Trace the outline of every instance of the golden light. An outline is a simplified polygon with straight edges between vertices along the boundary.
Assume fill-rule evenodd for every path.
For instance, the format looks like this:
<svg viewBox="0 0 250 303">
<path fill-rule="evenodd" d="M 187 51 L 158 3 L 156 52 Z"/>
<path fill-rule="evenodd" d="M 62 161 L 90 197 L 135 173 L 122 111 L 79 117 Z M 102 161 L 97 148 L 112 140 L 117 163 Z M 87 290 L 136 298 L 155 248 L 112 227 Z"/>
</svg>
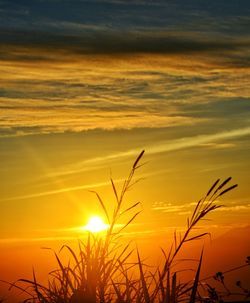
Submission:
<svg viewBox="0 0 250 303">
<path fill-rule="evenodd" d="M 101 217 L 97 216 L 92 216 L 89 220 L 87 224 L 87 225 L 84 226 L 83 229 L 94 233 L 100 232 L 108 229 L 109 227 L 109 225 L 104 223 Z"/>
</svg>

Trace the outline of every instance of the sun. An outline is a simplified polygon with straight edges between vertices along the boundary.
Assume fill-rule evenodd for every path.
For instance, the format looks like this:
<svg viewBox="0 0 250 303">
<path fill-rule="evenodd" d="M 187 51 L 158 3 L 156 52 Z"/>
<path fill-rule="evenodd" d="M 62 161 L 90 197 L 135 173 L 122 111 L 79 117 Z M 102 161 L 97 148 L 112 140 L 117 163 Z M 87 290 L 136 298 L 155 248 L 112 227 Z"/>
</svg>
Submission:
<svg viewBox="0 0 250 303">
<path fill-rule="evenodd" d="M 109 225 L 104 223 L 101 217 L 97 216 L 94 216 L 90 217 L 88 222 L 87 225 L 84 226 L 83 229 L 93 233 L 97 233 L 108 229 L 109 227 Z"/>
</svg>

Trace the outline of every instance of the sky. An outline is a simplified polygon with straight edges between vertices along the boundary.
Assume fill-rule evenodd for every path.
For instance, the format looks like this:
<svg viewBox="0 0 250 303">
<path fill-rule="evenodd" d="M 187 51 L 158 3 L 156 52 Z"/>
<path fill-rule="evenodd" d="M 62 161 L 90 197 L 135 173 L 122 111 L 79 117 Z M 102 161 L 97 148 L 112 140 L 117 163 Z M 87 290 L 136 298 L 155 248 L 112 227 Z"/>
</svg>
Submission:
<svg viewBox="0 0 250 303">
<path fill-rule="evenodd" d="M 183 227 L 194 204 L 208 189 L 217 178 L 233 177 L 232 184 L 238 183 L 238 187 L 218 202 L 226 205 L 210 216 L 212 220 L 204 223 L 203 228 L 211 230 L 218 236 L 231 229 L 249 226 L 250 204 L 249 196 L 250 142 L 249 64 L 250 54 L 250 2 L 246 0 L 221 0 L 213 1 L 189 0 L 142 1 L 104 0 L 42 0 L 12 1 L 0 0 L 0 180 L 0 209 L 2 218 L 0 222 L 0 244 L 5 250 L 21 247 L 26 243 L 37 245 L 47 241 L 74 239 L 79 236 L 78 227 L 83 225 L 92 213 L 102 214 L 92 190 L 99 191 L 110 209 L 114 202 L 110 180 L 111 175 L 119 189 L 139 151 L 146 149 L 142 161 L 146 163 L 138 172 L 136 178 L 141 179 L 128 194 L 127 204 L 140 201 L 142 212 L 130 230 L 139 237 L 161 235 Z"/>
</svg>

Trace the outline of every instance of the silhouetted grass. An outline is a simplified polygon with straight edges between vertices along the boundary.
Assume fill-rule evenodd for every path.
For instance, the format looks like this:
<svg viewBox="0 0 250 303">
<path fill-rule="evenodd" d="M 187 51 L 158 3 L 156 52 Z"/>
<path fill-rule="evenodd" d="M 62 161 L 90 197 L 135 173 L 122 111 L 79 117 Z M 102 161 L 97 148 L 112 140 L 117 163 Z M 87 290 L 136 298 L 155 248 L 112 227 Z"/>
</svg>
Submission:
<svg viewBox="0 0 250 303">
<path fill-rule="evenodd" d="M 207 283 L 208 296 L 204 300 L 199 292 L 200 282 L 200 274 L 203 253 L 202 251 L 193 281 L 181 282 L 178 274 L 173 268 L 176 258 L 185 245 L 195 240 L 200 239 L 207 235 L 207 232 L 196 234 L 192 233 L 200 221 L 205 219 L 209 214 L 222 206 L 216 204 L 217 199 L 238 185 L 227 186 L 231 177 L 222 182 L 218 179 L 212 186 L 204 197 L 198 201 L 190 218 L 188 218 L 185 232 L 178 239 L 175 232 L 172 247 L 168 250 L 162 249 L 164 260 L 163 266 L 149 267 L 142 260 L 139 252 L 130 248 L 130 244 L 119 245 L 119 239 L 124 229 L 131 224 L 140 212 L 137 203 L 125 207 L 124 200 L 129 189 L 135 184 L 134 175 L 140 167 L 140 162 L 145 151 L 142 151 L 132 166 L 130 173 L 124 182 L 121 191 L 117 190 L 115 183 L 111 178 L 111 184 L 116 202 L 112 211 L 106 209 L 105 203 L 99 194 L 94 191 L 110 226 L 104 237 L 89 233 L 87 240 L 79 243 L 78 252 L 65 244 L 60 250 L 67 250 L 70 256 L 69 264 L 64 264 L 56 252 L 55 257 L 59 267 L 50 273 L 47 286 L 39 284 L 33 270 L 33 280 L 20 279 L 10 287 L 17 287 L 27 293 L 27 299 L 23 302 L 56 303 L 92 303 L 96 302 L 105 303 L 113 302 L 126 303 L 148 303 L 157 302 L 168 303 L 187 302 L 191 303 L 198 302 L 215 302 L 221 298 L 212 293 L 212 289 Z M 119 229 L 115 228 L 124 213 L 131 213 L 127 223 Z M 137 261 L 131 261 L 132 255 Z"/>
</svg>

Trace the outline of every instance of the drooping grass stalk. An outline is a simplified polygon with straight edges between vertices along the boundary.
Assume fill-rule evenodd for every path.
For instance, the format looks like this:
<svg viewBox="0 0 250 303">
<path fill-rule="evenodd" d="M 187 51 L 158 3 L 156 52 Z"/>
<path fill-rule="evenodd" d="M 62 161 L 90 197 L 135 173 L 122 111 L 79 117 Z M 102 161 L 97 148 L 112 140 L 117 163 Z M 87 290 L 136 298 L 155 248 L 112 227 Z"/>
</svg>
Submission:
<svg viewBox="0 0 250 303">
<path fill-rule="evenodd" d="M 184 244 L 185 243 L 202 238 L 209 233 L 205 232 L 195 236 L 190 237 L 189 238 L 190 234 L 199 222 L 204 219 L 207 215 L 218 208 L 222 207 L 222 205 L 218 205 L 214 204 L 218 197 L 222 195 L 231 190 L 237 186 L 237 184 L 233 185 L 226 189 L 224 187 L 231 179 L 231 177 L 222 182 L 216 189 L 216 185 L 220 182 L 219 178 L 212 186 L 204 197 L 198 201 L 192 214 L 191 219 L 187 218 L 187 228 L 183 235 L 178 242 L 175 231 L 174 238 L 175 249 L 171 255 L 171 249 L 168 257 L 165 263 L 165 270 L 167 270 L 172 264 L 174 260 Z M 164 273 L 163 271 L 163 275 L 165 275 Z"/>
<path fill-rule="evenodd" d="M 174 241 L 172 246 L 167 257 L 164 249 L 163 251 L 165 258 L 165 262 L 163 268 L 159 277 L 159 282 L 156 288 L 157 289 L 159 288 L 159 284 L 164 284 L 164 282 L 171 272 L 171 268 L 178 254 L 184 245 L 189 242 L 199 239 L 209 234 L 208 232 L 201 233 L 197 235 L 191 236 L 192 232 L 198 223 L 203 220 L 209 213 L 223 206 L 214 203 L 217 199 L 219 197 L 223 195 L 227 192 L 235 188 L 237 185 L 231 186 L 225 189 L 225 185 L 231 180 L 232 177 L 228 178 L 219 185 L 220 180 L 218 179 L 211 187 L 203 198 L 199 200 L 194 209 L 193 213 L 191 217 L 187 219 L 187 227 L 183 235 L 180 234 L 180 238 L 178 241 L 177 236 L 175 231 L 174 236 Z M 182 295 L 186 294 L 190 290 L 187 286 L 181 294 Z M 165 296 L 170 297 L 168 286 L 167 285 L 168 292 Z M 169 277 L 165 283 L 165 284 L 169 285 Z M 194 292 L 192 291 L 191 297 L 194 297 Z M 197 272 L 201 270 L 199 265 Z M 191 290 L 194 290 L 194 284 Z M 173 302 L 170 300 L 171 303 Z"/>
</svg>

